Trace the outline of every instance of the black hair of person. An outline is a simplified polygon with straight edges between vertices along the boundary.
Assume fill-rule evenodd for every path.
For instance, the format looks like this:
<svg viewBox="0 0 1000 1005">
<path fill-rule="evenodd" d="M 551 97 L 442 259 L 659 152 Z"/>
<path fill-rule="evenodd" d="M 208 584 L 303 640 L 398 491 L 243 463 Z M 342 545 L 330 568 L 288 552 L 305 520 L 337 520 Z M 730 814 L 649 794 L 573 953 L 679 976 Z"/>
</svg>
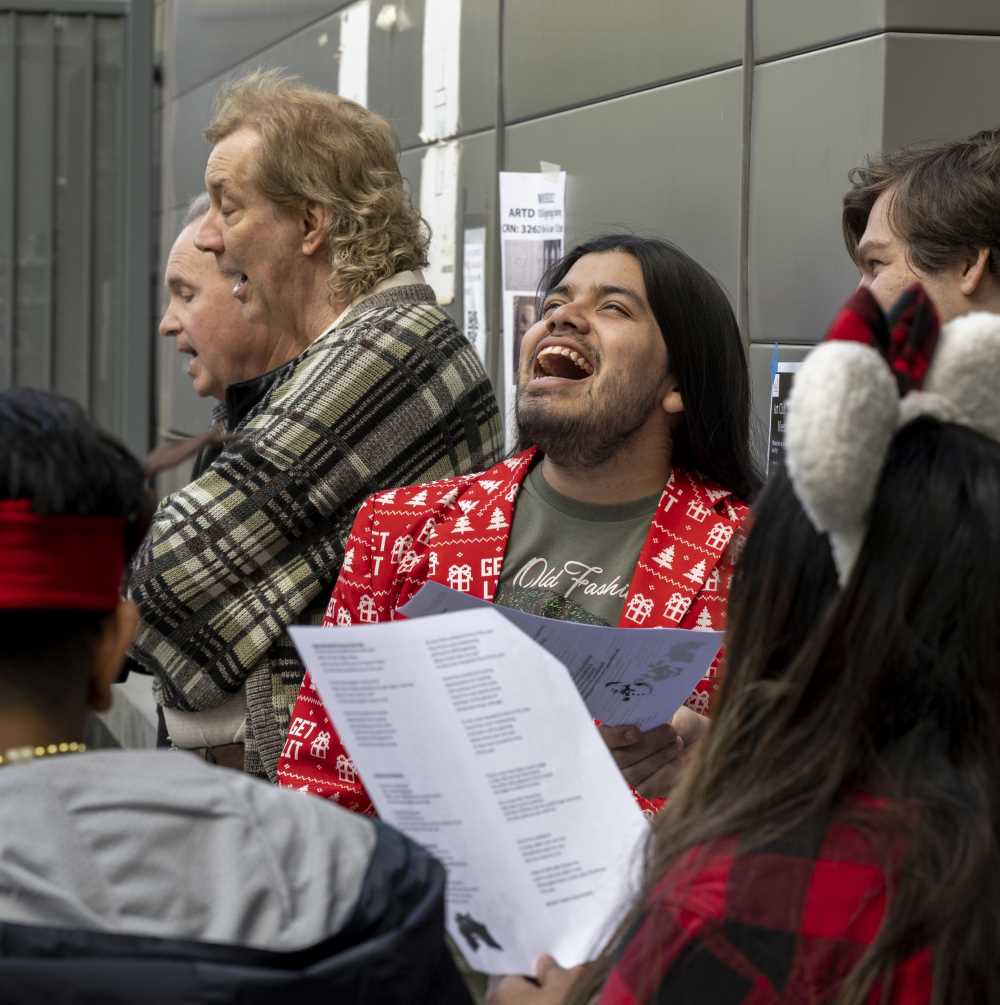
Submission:
<svg viewBox="0 0 1000 1005">
<path fill-rule="evenodd" d="M 684 403 L 684 419 L 673 435 L 672 462 L 700 473 L 746 500 L 752 499 L 762 483 L 750 449 L 750 391 L 747 357 L 739 327 L 725 290 L 707 270 L 679 248 L 664 240 L 625 234 L 607 234 L 578 244 L 545 272 L 538 287 L 540 300 L 562 281 L 574 264 L 585 255 L 618 251 L 631 255 L 640 265 L 648 301 L 667 348 L 670 371 L 679 384 Z"/>
<path fill-rule="evenodd" d="M 918 947 L 929 946 L 933 961 L 933 1004 L 992 1001 L 1000 984 L 1000 956 L 994 951 L 1000 914 L 1000 798 L 995 776 L 1000 759 L 1000 578 L 1000 444 L 965 427 L 925 417 L 903 426 L 888 450 L 859 558 L 844 589 L 838 593 L 827 540 L 810 528 L 785 476 L 774 477 L 757 501 L 747 542 L 731 587 L 727 634 L 727 664 L 712 723 L 688 773 L 653 826 L 644 891 L 619 931 L 619 939 L 635 925 L 651 889 L 682 881 L 676 866 L 692 852 L 733 836 L 752 849 L 782 840 L 836 811 L 858 827 L 882 856 L 893 888 L 878 935 L 830 999 L 840 1005 L 862 1005 Z M 614 940 L 596 968 L 574 991 L 572 1002 L 581 1002 L 615 957 Z M 659 928 L 643 947 L 652 954 L 671 934 Z M 878 797 L 878 807 L 844 802 L 856 793 Z"/>
<path fill-rule="evenodd" d="M 0 392 L 0 499 L 29 499 L 36 514 L 121 517 L 125 522 L 123 544 L 126 561 L 134 554 L 147 530 L 151 513 L 141 463 L 119 442 L 93 425 L 79 404 L 48 391 L 20 388 Z M 44 696 L 57 701 L 61 684 L 88 671 L 90 652 L 106 613 L 81 611 L 4 610 L 0 612 L 0 697 L 6 701 L 35 701 Z"/>
</svg>

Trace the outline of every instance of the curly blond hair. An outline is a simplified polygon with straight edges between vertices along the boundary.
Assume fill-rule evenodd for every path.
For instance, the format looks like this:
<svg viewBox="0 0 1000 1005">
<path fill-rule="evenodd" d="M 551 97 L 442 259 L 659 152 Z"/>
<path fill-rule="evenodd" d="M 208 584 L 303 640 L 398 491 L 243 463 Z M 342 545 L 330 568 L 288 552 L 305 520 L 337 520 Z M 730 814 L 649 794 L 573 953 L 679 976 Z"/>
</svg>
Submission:
<svg viewBox="0 0 1000 1005">
<path fill-rule="evenodd" d="M 332 305 L 345 305 L 370 291 L 377 283 L 400 271 L 426 266 L 429 229 L 411 202 L 398 166 L 398 142 L 392 126 L 382 117 L 349 100 L 302 84 L 299 79 L 281 70 L 259 70 L 224 86 L 216 98 L 214 116 L 204 135 L 213 145 L 245 125 L 254 128 L 262 138 L 255 178 L 265 196 L 283 211 L 297 211 L 306 201 L 322 205 L 331 213 L 325 241 L 332 273 L 328 282 Z"/>
</svg>

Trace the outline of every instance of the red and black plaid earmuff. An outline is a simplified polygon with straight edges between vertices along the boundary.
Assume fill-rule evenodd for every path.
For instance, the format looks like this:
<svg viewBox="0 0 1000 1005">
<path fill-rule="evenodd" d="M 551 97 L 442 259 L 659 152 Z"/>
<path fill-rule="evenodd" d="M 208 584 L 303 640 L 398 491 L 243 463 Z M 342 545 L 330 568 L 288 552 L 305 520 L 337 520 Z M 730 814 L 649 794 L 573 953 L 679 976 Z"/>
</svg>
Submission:
<svg viewBox="0 0 1000 1005">
<path fill-rule="evenodd" d="M 786 466 L 796 493 L 816 529 L 828 535 L 840 582 L 845 583 L 861 549 L 880 474 L 891 441 L 899 427 L 921 416 L 962 424 L 1000 442 L 1000 314 L 976 313 L 956 318 L 941 332 L 936 309 L 920 285 L 912 285 L 885 315 L 867 287 L 856 290 L 833 322 L 824 341 L 811 352 L 794 378 L 786 427 Z"/>
</svg>

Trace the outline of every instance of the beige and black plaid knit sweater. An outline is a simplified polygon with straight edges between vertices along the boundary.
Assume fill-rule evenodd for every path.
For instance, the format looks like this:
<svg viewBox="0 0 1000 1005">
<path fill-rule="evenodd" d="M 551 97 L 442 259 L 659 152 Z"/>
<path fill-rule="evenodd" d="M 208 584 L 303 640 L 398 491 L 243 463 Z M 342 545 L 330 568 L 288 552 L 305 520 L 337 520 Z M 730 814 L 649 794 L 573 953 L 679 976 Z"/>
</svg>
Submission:
<svg viewBox="0 0 1000 1005">
<path fill-rule="evenodd" d="M 162 502 L 130 572 L 129 594 L 139 607 L 142 621 L 130 657 L 154 677 L 158 700 L 168 707 L 194 711 L 215 707 L 246 684 L 247 704 L 246 770 L 272 778 L 304 671 L 285 629 L 290 624 L 320 622 L 341 563 L 344 543 L 359 505 L 373 491 L 485 469 L 497 460 L 503 443 L 496 399 L 474 349 L 437 305 L 428 285 L 391 287 L 364 300 L 298 357 L 275 371 L 260 401 L 235 426 L 220 455 L 200 477 Z"/>
</svg>

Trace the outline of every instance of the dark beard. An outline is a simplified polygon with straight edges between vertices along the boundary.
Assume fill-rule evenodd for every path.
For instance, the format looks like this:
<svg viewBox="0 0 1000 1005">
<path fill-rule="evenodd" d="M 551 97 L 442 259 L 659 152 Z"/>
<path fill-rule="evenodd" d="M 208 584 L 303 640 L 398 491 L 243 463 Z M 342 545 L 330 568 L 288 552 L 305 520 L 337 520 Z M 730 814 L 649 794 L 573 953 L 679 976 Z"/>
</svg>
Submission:
<svg viewBox="0 0 1000 1005">
<path fill-rule="evenodd" d="M 600 466 L 622 451 L 658 405 L 662 391 L 659 386 L 647 387 L 639 398 L 634 397 L 622 383 L 606 390 L 598 404 L 588 409 L 583 402 L 576 414 L 560 414 L 546 407 L 544 397 L 528 397 L 520 390 L 517 395 L 515 412 L 518 441 L 522 446 L 537 445 L 543 453 L 562 466 L 587 469 Z"/>
</svg>

